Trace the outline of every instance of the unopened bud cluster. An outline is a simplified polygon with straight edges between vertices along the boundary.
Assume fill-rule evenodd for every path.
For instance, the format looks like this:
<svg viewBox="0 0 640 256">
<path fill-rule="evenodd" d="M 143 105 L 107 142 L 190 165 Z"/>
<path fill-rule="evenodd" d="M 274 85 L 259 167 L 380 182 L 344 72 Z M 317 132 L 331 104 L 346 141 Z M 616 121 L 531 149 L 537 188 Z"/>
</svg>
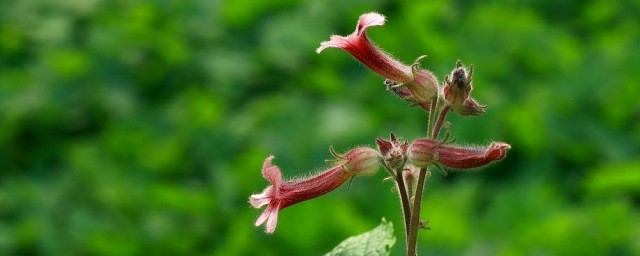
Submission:
<svg viewBox="0 0 640 256">
<path fill-rule="evenodd" d="M 386 140 L 379 137 L 376 139 L 376 143 L 380 152 L 382 156 L 383 162 L 387 168 L 395 170 L 402 167 L 406 160 L 406 155 L 408 144 L 406 141 L 401 142 L 397 140 L 394 133 L 390 133 L 390 140 Z"/>
</svg>

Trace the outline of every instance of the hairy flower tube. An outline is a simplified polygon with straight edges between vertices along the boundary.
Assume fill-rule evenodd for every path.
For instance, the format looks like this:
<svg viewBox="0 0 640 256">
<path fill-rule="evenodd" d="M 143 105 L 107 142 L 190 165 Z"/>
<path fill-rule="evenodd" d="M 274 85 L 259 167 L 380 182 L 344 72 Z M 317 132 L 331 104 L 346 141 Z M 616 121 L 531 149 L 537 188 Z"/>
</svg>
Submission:
<svg viewBox="0 0 640 256">
<path fill-rule="evenodd" d="M 431 164 L 442 164 L 443 166 L 455 169 L 467 169 L 481 167 L 493 162 L 504 158 L 507 152 L 511 147 L 509 144 L 501 142 L 494 142 L 485 147 L 466 147 L 449 145 L 433 139 L 422 138 L 416 140 L 409 146 L 408 153 L 408 160 L 414 165 L 418 167 L 425 167 Z"/>
<path fill-rule="evenodd" d="M 248 202 L 255 208 L 260 208 L 266 204 L 267 207 L 255 222 L 255 226 L 259 226 L 266 222 L 266 233 L 273 233 L 276 227 L 278 218 L 278 212 L 283 209 L 291 205 L 305 201 L 325 194 L 334 190 L 348 180 L 357 175 L 365 175 L 373 173 L 378 169 L 380 162 L 380 156 L 376 150 L 364 147 L 358 147 L 343 155 L 336 154 L 332 149 L 332 152 L 338 159 L 331 161 L 333 167 L 310 177 L 287 181 L 283 181 L 281 172 L 278 166 L 272 165 L 273 156 L 268 157 L 263 164 L 262 173 L 263 177 L 271 183 L 271 184 L 258 194 L 251 195 Z"/>
<path fill-rule="evenodd" d="M 394 82 L 394 92 L 401 87 L 406 87 L 411 94 L 402 98 L 420 103 L 429 102 L 437 95 L 438 87 L 437 78 L 429 71 L 419 68 L 419 61 L 427 56 L 420 56 L 410 67 L 393 58 L 373 44 L 366 35 L 366 31 L 369 27 L 376 26 L 382 26 L 385 22 L 385 16 L 374 12 L 361 15 L 358 21 L 355 31 L 346 37 L 337 35 L 332 35 L 329 41 L 322 42 L 315 52 L 319 53 L 328 48 L 339 48 L 346 51 L 365 65 L 383 77 Z"/>
</svg>

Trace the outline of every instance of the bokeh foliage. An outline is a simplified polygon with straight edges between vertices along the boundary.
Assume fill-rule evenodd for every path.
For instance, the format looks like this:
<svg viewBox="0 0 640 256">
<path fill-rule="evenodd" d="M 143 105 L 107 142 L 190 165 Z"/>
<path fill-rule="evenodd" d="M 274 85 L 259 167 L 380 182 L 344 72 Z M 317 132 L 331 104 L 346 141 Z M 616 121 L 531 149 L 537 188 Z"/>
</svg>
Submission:
<svg viewBox="0 0 640 256">
<path fill-rule="evenodd" d="M 470 118 L 451 117 L 451 131 L 462 143 L 483 144 L 493 140 L 508 141 L 513 147 L 506 160 L 473 174 L 453 174 L 445 179 L 435 172 L 427 184 L 423 214 L 433 229 L 420 235 L 420 250 L 439 255 L 520 255 L 524 254 L 587 255 L 640 255 L 640 83 L 640 1 L 551 1 L 373 1 L 335 0 L 302 2 L 289 0 L 259 1 L 8 0 L 0 3 L 0 252 L 13 254 L 80 255 L 205 255 L 317 255 L 327 252 L 345 238 L 372 229 L 383 216 L 401 228 L 400 206 L 383 174 L 355 180 L 352 186 L 282 211 L 276 233 L 270 237 L 251 225 L 260 211 L 250 208 L 246 198 L 266 185 L 259 172 L 263 159 L 273 153 L 287 178 L 323 168 L 329 144 L 342 152 L 356 145 L 373 145 L 375 136 L 386 136 L 391 131 L 409 140 L 424 135 L 426 115 L 385 91 L 381 79 L 341 51 L 328 50 L 317 56 L 313 50 L 331 34 L 350 34 L 360 13 L 374 10 L 387 15 L 388 24 L 369 31 L 371 39 L 406 63 L 423 54 L 430 55 L 423 64 L 442 79 L 459 59 L 475 65 L 475 98 L 489 106 L 486 116 Z M 396 228 L 396 255 L 403 251 L 402 229 Z"/>
</svg>

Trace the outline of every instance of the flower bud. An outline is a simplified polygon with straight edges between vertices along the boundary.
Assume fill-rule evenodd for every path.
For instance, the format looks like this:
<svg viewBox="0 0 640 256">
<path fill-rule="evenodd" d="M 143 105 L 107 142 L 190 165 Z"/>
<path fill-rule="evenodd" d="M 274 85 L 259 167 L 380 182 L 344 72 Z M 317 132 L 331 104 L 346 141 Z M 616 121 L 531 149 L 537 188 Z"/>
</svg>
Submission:
<svg viewBox="0 0 640 256">
<path fill-rule="evenodd" d="M 411 92 L 408 88 L 402 86 L 398 86 L 401 85 L 397 82 L 390 79 L 385 79 L 384 82 L 383 82 L 387 90 L 391 91 L 399 97 L 407 101 L 414 102 L 415 102 L 415 98 L 413 96 Z"/>
<path fill-rule="evenodd" d="M 462 116 L 477 115 L 481 115 L 485 113 L 486 106 L 484 105 L 479 104 L 476 100 L 470 97 L 461 105 L 453 109 Z"/>
<path fill-rule="evenodd" d="M 395 137 L 394 133 L 390 133 L 390 140 L 386 140 L 379 137 L 376 140 L 377 145 L 379 150 L 382 155 L 382 159 L 387 167 L 396 170 L 402 167 L 405 161 L 405 157 L 408 146 L 407 142 L 400 143 Z"/>
<path fill-rule="evenodd" d="M 494 142 L 486 147 L 466 147 L 444 144 L 433 139 L 422 138 L 416 140 L 409 146 L 408 153 L 408 159 L 410 163 L 420 168 L 426 167 L 431 164 L 440 164 L 446 167 L 457 169 L 467 169 L 480 167 L 504 158 L 507 152 L 511 147 L 509 144 L 501 142 Z"/>
<path fill-rule="evenodd" d="M 443 90 L 444 97 L 446 102 L 451 108 L 454 111 L 463 116 L 476 115 L 484 114 L 486 106 L 480 104 L 474 99 L 470 95 L 473 88 L 472 78 L 473 72 L 473 65 L 470 65 L 468 70 L 463 65 L 459 59 L 456 63 L 456 67 L 449 76 L 445 77 L 445 84 Z"/>
<path fill-rule="evenodd" d="M 447 146 L 443 146 L 438 150 L 439 156 L 438 162 L 449 168 L 460 169 L 465 169 L 481 167 L 493 162 L 503 159 L 506 155 L 507 151 L 512 147 L 509 144 L 501 142 L 493 142 L 487 147 L 467 147 Z"/>
<path fill-rule="evenodd" d="M 408 89 L 410 90 L 416 102 L 431 102 L 437 94 L 438 90 L 438 83 L 437 79 L 432 72 L 418 68 L 414 68 L 414 79 L 412 83 L 407 84 Z"/>
<path fill-rule="evenodd" d="M 437 148 L 441 145 L 438 141 L 431 139 L 421 138 L 423 139 L 417 139 L 409 146 L 408 151 L 408 159 L 410 163 L 420 168 L 425 167 L 433 163 L 437 158 Z"/>
<path fill-rule="evenodd" d="M 471 65 L 469 71 L 463 66 L 459 59 L 456 64 L 456 68 L 451 72 L 450 76 L 445 77 L 445 85 L 443 89 L 445 99 L 449 105 L 454 106 L 461 106 L 469 97 L 470 93 L 472 89 L 472 83 L 473 65 Z"/>
<path fill-rule="evenodd" d="M 409 195 L 413 195 L 413 191 L 415 191 L 415 188 L 417 184 L 417 182 L 419 178 L 419 168 L 411 164 L 407 164 L 404 168 L 403 172 L 402 172 L 405 185 L 407 191 Z M 431 174 L 428 170 L 426 174 L 428 178 Z"/>
<path fill-rule="evenodd" d="M 384 82 L 385 87 L 386 86 L 387 90 L 391 91 L 399 97 L 409 102 L 413 105 L 417 105 L 427 111 L 430 111 L 431 106 L 430 102 L 421 102 L 416 99 L 410 89 L 405 86 L 398 86 L 401 85 L 397 82 L 389 79 L 385 79 Z"/>
<path fill-rule="evenodd" d="M 369 175 L 375 173 L 378 169 L 381 162 L 381 158 L 379 152 L 371 148 L 365 147 L 358 147 L 351 150 L 347 153 L 343 155 L 338 154 L 334 151 L 333 147 L 330 147 L 330 151 L 337 159 L 326 161 L 330 164 L 335 166 L 339 165 L 343 167 L 345 171 L 352 173 L 354 175 Z"/>
</svg>

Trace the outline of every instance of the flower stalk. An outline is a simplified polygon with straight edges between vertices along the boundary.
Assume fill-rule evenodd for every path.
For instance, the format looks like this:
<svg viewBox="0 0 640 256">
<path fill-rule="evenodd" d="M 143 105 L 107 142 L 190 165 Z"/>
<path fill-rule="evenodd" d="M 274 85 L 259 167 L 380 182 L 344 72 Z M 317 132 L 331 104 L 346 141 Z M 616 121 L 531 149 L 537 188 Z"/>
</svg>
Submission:
<svg viewBox="0 0 640 256">
<path fill-rule="evenodd" d="M 440 111 L 432 133 L 431 134 L 431 138 L 433 139 L 437 139 L 447 114 L 449 112 L 450 108 L 449 106 L 444 106 Z"/>
<path fill-rule="evenodd" d="M 391 133 L 389 141 L 379 137 L 376 140 L 379 150 L 382 155 L 382 164 L 392 175 L 390 176 L 395 179 L 397 188 L 401 202 L 403 213 L 405 228 L 405 232 L 408 236 L 411 211 L 410 207 L 409 194 L 407 191 L 407 186 L 405 183 L 403 169 L 406 162 L 406 154 L 408 146 L 406 141 L 400 141 L 396 138 L 394 133 Z"/>
</svg>

